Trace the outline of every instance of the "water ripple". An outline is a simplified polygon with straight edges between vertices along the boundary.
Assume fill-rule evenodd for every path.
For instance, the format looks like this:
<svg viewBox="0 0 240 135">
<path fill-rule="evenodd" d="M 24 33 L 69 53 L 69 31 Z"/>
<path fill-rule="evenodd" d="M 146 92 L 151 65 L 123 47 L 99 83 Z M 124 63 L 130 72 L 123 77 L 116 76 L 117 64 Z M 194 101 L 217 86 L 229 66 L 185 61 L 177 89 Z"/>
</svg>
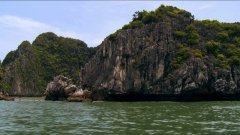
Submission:
<svg viewBox="0 0 240 135">
<path fill-rule="evenodd" d="M 19 134 L 24 134 L 28 135 L 37 134 L 69 134 L 92 135 L 90 134 L 99 135 L 106 135 L 110 134 L 119 135 L 125 134 L 132 135 L 138 134 L 143 135 L 147 134 L 151 135 L 160 134 L 171 134 L 179 135 L 177 134 L 190 135 L 195 134 L 199 135 L 216 134 L 239 134 L 240 130 L 240 121 L 239 117 L 240 113 L 240 102 L 193 102 L 195 103 L 187 102 L 188 103 L 180 102 L 136 102 L 132 103 L 108 102 L 78 103 L 58 102 L 45 101 L 40 98 L 22 98 L 12 102 L 0 101 L 0 134 L 8 134 L 12 135 Z"/>
</svg>

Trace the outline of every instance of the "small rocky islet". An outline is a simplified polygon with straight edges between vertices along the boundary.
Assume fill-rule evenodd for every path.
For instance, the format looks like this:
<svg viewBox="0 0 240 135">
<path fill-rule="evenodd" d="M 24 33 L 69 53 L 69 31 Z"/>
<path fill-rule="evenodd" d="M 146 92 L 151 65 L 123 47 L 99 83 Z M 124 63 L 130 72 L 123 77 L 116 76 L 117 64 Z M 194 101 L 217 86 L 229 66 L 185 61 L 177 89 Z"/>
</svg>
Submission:
<svg viewBox="0 0 240 135">
<path fill-rule="evenodd" d="M 1 89 L 0 91 L 0 102 L 1 100 L 10 101 L 14 101 L 14 97 L 12 97 L 7 94 L 5 94 Z"/>
<path fill-rule="evenodd" d="M 78 87 L 72 83 L 72 80 L 68 78 L 61 75 L 54 77 L 54 80 L 49 83 L 48 84 L 45 92 L 44 95 L 46 95 L 45 100 L 61 101 L 65 101 L 66 100 L 70 102 L 85 102 L 90 101 L 92 100 L 91 96 L 91 92 L 87 90 L 83 90 L 82 88 Z"/>
<path fill-rule="evenodd" d="M 1 100 L 10 101 L 14 101 L 15 98 L 13 97 L 7 96 L 3 94 L 0 94 L 0 102 Z"/>
<path fill-rule="evenodd" d="M 155 10 L 149 12 L 144 10 L 135 13 L 131 22 L 130 22 L 114 33 L 105 38 L 103 42 L 98 46 L 94 48 L 90 48 L 82 41 L 69 38 L 60 37 L 55 34 L 50 32 L 41 34 L 31 44 L 27 41 L 22 42 L 17 50 L 10 52 L 6 57 L 1 64 L 0 77 L 0 89 L 2 89 L 11 96 L 41 96 L 46 95 L 46 100 L 89 101 L 101 100 L 122 101 L 157 100 L 229 100 L 240 100 L 240 23 L 225 23 L 214 20 L 195 20 L 193 15 L 189 12 L 175 7 L 162 5 Z"/>
</svg>

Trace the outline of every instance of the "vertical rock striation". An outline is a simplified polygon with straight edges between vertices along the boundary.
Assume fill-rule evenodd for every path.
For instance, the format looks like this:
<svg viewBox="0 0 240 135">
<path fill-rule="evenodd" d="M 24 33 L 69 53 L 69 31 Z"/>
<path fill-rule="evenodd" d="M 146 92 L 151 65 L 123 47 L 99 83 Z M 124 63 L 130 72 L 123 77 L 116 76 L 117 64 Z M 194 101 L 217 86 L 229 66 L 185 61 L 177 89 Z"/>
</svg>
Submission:
<svg viewBox="0 0 240 135">
<path fill-rule="evenodd" d="M 170 95 L 180 98 L 185 96 L 190 98 L 192 97 L 202 95 L 198 98 L 218 98 L 218 95 L 237 95 L 240 90 L 239 65 L 231 65 L 227 67 L 217 66 L 218 58 L 214 54 L 208 53 L 207 46 L 210 41 L 216 40 L 216 35 L 220 30 L 214 28 L 210 29 L 206 26 L 204 21 L 194 21 L 192 16 L 187 17 L 182 14 L 177 14 L 175 15 L 166 15 L 164 18 L 157 22 L 146 24 L 140 27 L 120 30 L 120 32 L 115 33 L 114 37 L 110 36 L 105 39 L 99 47 L 95 56 L 86 64 L 82 70 L 81 79 L 83 84 L 92 88 L 94 92 L 102 90 L 105 100 L 138 100 L 142 98 L 149 100 L 153 99 L 160 100 Z M 177 9 L 170 7 L 170 12 L 175 12 Z M 160 7 L 159 9 L 164 10 L 169 7 Z M 186 36 L 183 38 L 179 38 L 179 36 Z"/>
</svg>

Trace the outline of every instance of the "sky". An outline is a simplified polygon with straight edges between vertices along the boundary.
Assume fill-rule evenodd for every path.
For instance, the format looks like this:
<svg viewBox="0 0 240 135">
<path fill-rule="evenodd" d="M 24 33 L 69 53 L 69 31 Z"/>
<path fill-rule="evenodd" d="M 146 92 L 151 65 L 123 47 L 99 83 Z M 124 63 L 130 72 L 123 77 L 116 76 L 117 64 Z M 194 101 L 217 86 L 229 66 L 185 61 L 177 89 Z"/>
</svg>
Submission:
<svg viewBox="0 0 240 135">
<path fill-rule="evenodd" d="M 0 1 L 0 60 L 3 60 L 6 55 L 9 51 L 16 50 L 20 43 L 25 40 L 32 42 L 41 33 L 50 31 L 55 33 L 60 36 L 76 38 L 81 40 L 93 47 L 101 44 L 105 37 L 119 29 L 125 24 L 132 20 L 132 16 L 136 11 L 147 10 L 154 10 L 162 4 L 175 6 L 179 8 L 184 9 L 192 13 L 196 17 L 194 18 L 199 20 L 208 19 L 215 19 L 224 22 L 240 22 L 240 1 L 182 1 L 109 1 Z"/>
</svg>

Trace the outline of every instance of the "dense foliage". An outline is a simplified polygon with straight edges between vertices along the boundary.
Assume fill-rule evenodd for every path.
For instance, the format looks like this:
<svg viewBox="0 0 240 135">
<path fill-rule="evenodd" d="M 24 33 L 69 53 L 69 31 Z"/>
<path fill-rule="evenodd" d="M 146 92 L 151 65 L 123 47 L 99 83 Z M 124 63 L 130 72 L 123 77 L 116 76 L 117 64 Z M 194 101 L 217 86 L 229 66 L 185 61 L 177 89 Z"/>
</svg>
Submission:
<svg viewBox="0 0 240 135">
<path fill-rule="evenodd" d="M 94 48 L 88 48 L 86 44 L 82 41 L 68 38 L 58 37 L 55 34 L 51 33 L 46 33 L 41 35 L 33 42 L 33 46 L 35 46 L 36 52 L 38 56 L 39 60 L 45 71 L 43 77 L 44 75 L 44 80 L 50 80 L 55 76 L 59 74 L 60 74 L 71 77 L 76 83 L 79 78 L 79 73 L 81 68 L 89 59 L 94 53 Z"/>
<path fill-rule="evenodd" d="M 11 80 L 13 80 L 17 77 L 22 81 L 23 81 L 21 87 L 26 89 L 30 87 L 37 91 L 43 92 L 45 89 L 48 82 L 53 79 L 53 77 L 61 74 L 72 78 L 75 83 L 79 83 L 79 76 L 81 68 L 90 58 L 95 52 L 95 48 L 88 48 L 86 44 L 79 40 L 69 38 L 59 37 L 53 33 L 49 32 L 48 33 L 44 33 L 38 36 L 32 44 L 32 45 L 27 41 L 22 42 L 18 49 L 9 53 L 4 60 L 3 63 L 4 68 L 7 70 L 5 80 L 11 87 Z M 12 78 L 13 75 L 15 78 Z"/>
<path fill-rule="evenodd" d="M 175 38 L 176 44 L 178 50 L 174 56 L 175 56 L 170 63 L 171 69 L 175 69 L 182 65 L 187 59 L 194 58 L 205 59 L 209 58 L 213 59 L 213 63 L 215 67 L 225 68 L 229 68 L 235 66 L 240 66 L 240 23 L 222 23 L 216 20 L 210 20 L 194 21 L 194 16 L 190 13 L 184 10 L 175 7 L 162 5 L 154 11 L 149 12 L 144 10 L 136 12 L 134 13 L 132 21 L 128 24 L 124 25 L 121 29 L 110 35 L 108 38 L 110 41 L 114 41 L 119 33 L 125 30 L 132 29 L 140 28 L 144 26 L 144 25 L 161 22 L 174 22 L 183 18 L 188 19 L 193 21 L 185 27 L 172 32 Z"/>
<path fill-rule="evenodd" d="M 9 85 L 5 82 L 3 81 L 4 69 L 3 70 L 1 59 L 0 62 L 0 92 L 8 92 L 10 88 L 9 89 Z"/>
<path fill-rule="evenodd" d="M 240 23 L 221 23 L 215 20 L 204 20 L 202 21 L 197 21 L 189 26 L 183 31 L 176 31 L 174 35 L 180 45 L 179 50 L 176 56 L 171 63 L 173 67 L 177 67 L 183 63 L 186 60 L 192 57 L 201 58 L 201 59 L 205 58 L 209 58 L 213 59 L 213 63 L 215 67 L 225 68 L 229 68 L 235 66 L 240 66 Z"/>
<path fill-rule="evenodd" d="M 117 34 L 124 30 L 131 29 L 139 28 L 147 24 L 155 23 L 159 22 L 163 22 L 167 20 L 169 18 L 176 18 L 178 19 L 184 17 L 182 18 L 187 18 L 193 21 L 194 17 L 191 13 L 181 9 L 175 8 L 177 7 L 161 5 L 160 7 L 153 11 L 148 12 L 148 11 L 145 10 L 141 11 L 137 11 L 133 16 L 133 17 L 132 21 L 122 27 L 122 29 L 121 29 L 110 35 L 109 34 L 109 39 L 112 40 L 114 40 Z"/>
</svg>

